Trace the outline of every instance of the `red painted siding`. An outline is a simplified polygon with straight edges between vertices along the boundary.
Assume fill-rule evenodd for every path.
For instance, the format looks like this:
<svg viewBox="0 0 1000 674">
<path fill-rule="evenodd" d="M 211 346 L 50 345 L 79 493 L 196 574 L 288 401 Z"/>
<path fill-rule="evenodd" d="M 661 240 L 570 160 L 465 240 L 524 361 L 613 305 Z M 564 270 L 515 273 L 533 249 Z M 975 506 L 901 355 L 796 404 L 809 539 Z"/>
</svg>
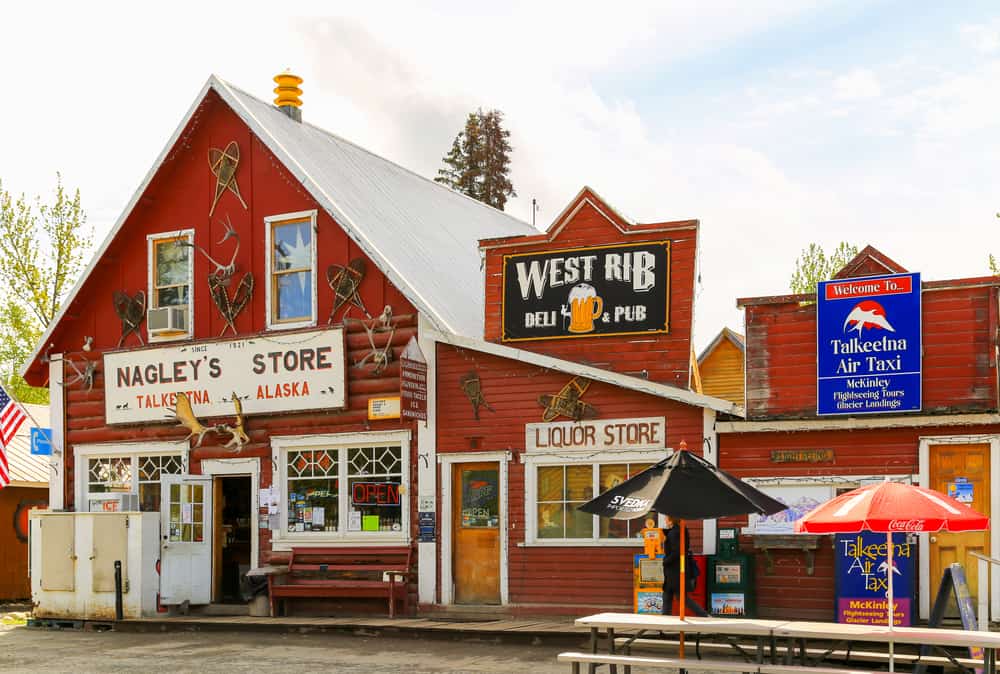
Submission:
<svg viewBox="0 0 1000 674">
<path fill-rule="evenodd" d="M 799 432 L 726 433 L 719 435 L 720 467 L 739 477 L 790 477 L 840 475 L 914 474 L 919 472 L 918 452 L 920 437 L 966 435 L 998 432 L 997 426 L 961 427 L 929 427 Z M 768 569 L 765 554 L 758 552 L 756 560 L 758 615 L 768 618 L 832 620 L 835 614 L 833 536 L 823 536 L 815 556 L 815 569 L 812 575 L 806 574 L 806 553 L 796 550 L 776 550 L 771 552 L 773 567 Z M 833 449 L 834 460 L 827 463 L 771 463 L 771 450 Z M 747 517 L 720 520 L 720 526 L 746 526 Z M 745 536 L 741 538 L 741 550 L 753 552 L 753 539 Z"/>
<path fill-rule="evenodd" d="M 316 209 L 318 213 L 316 240 L 317 256 L 318 328 L 326 325 L 335 297 L 325 279 L 327 267 L 365 256 L 343 230 L 311 199 L 300 185 L 213 91 L 209 93 L 75 300 L 53 336 L 52 350 L 79 364 L 86 358 L 99 364 L 92 392 L 77 383 L 66 390 L 67 454 L 64 474 L 67 505 L 74 503 L 74 446 L 86 443 L 183 438 L 186 432 L 173 423 L 107 426 L 104 417 L 103 353 L 116 350 L 122 327 L 110 301 L 115 290 L 148 292 L 147 235 L 194 228 L 196 242 L 218 260 L 228 261 L 233 244 L 217 245 L 225 231 L 223 222 L 227 217 L 241 238 L 236 278 L 251 270 L 256 282 L 252 300 L 235 322 L 241 337 L 266 333 L 265 285 L 266 281 L 265 216 Z M 200 473 L 203 458 L 261 457 L 261 487 L 269 487 L 272 480 L 271 435 L 354 432 L 368 430 L 416 429 L 411 422 L 367 420 L 367 402 L 371 396 L 399 394 L 399 354 L 417 330 L 416 310 L 367 258 L 367 271 L 359 292 L 370 313 L 378 315 L 384 305 L 392 306 L 396 328 L 392 341 L 394 360 L 379 377 L 373 377 L 371 364 L 361 368 L 351 366 L 370 351 L 367 334 L 354 323 L 347 325 L 348 406 L 345 410 L 327 413 L 297 413 L 250 416 L 245 423 L 251 442 L 236 454 L 219 446 L 223 440 L 210 433 L 201 448 L 191 450 L 191 472 Z M 215 182 L 207 161 L 209 147 L 224 148 L 231 140 L 239 143 L 241 159 L 237 174 L 240 191 L 249 208 L 245 210 L 231 193 L 222 195 L 213 218 L 208 218 Z M 194 254 L 194 341 L 217 339 L 225 324 L 209 295 L 206 278 L 213 269 L 202 254 Z M 270 557 L 270 532 L 261 530 L 262 562 Z M 415 484 L 416 432 L 411 448 L 411 484 Z M 125 350 L 141 348 L 134 334 L 125 340 Z M 94 336 L 91 352 L 81 352 L 84 336 Z M 34 383 L 40 383 L 48 369 L 33 372 Z M 376 347 L 384 346 L 389 334 L 376 336 Z M 72 378 L 73 370 L 64 365 L 64 380 Z M 348 315 L 358 318 L 362 313 L 354 307 Z M 338 325 L 345 313 L 343 307 L 335 317 Z M 148 341 L 143 323 L 143 339 Z"/>
<path fill-rule="evenodd" d="M 925 283 L 923 295 L 923 413 L 970 413 L 997 411 L 997 288 L 988 285 L 942 288 Z M 746 410 L 749 419 L 814 417 L 816 406 L 816 305 L 792 301 L 776 303 L 756 303 L 751 300 L 746 304 Z"/>
<path fill-rule="evenodd" d="M 689 385 L 690 350 L 697 239 L 697 222 L 632 225 L 622 220 L 593 193 L 586 191 L 566 209 L 572 214 L 577 205 L 583 204 L 555 235 L 485 242 L 485 340 L 497 342 L 501 341 L 501 321 L 503 270 L 503 255 L 622 243 L 671 240 L 669 333 L 638 336 L 604 337 L 523 341 L 515 345 L 520 348 L 639 377 L 644 370 L 650 380 L 687 389 Z"/>
<path fill-rule="evenodd" d="M 523 546 L 526 523 L 525 466 L 520 461 L 525 448 L 525 424 L 540 422 L 543 409 L 536 401 L 539 395 L 556 393 L 570 379 L 568 375 L 471 350 L 441 345 L 437 349 L 437 389 L 438 423 L 437 446 L 438 453 L 506 450 L 512 452 L 507 496 L 509 507 L 509 585 L 511 603 L 572 612 L 592 608 L 630 609 L 632 600 L 632 554 L 641 550 L 641 543 L 626 548 L 602 546 L 555 547 Z M 596 382 L 591 384 L 583 399 L 597 408 L 600 419 L 651 416 L 666 416 L 667 445 L 675 447 L 684 439 L 693 451 L 702 445 L 703 409 Z M 480 409 L 480 421 L 475 420 L 471 404 L 459 386 L 459 379 L 471 371 L 479 374 L 484 396 L 496 412 Z M 701 523 L 689 523 L 693 550 L 701 551 Z M 441 480 L 451 479 L 443 473 Z"/>
</svg>

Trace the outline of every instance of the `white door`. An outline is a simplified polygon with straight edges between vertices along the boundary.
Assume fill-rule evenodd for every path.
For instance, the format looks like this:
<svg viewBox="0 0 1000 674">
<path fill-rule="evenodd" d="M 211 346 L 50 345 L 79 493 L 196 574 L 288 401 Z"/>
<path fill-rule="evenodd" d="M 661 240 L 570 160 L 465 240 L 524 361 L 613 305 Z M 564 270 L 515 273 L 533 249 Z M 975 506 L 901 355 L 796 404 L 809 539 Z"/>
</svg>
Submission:
<svg viewBox="0 0 1000 674">
<path fill-rule="evenodd" d="M 212 476 L 164 475 L 161 479 L 161 560 L 160 579 L 162 604 L 180 604 L 186 601 L 192 604 L 207 604 L 211 602 L 212 524 Z"/>
</svg>

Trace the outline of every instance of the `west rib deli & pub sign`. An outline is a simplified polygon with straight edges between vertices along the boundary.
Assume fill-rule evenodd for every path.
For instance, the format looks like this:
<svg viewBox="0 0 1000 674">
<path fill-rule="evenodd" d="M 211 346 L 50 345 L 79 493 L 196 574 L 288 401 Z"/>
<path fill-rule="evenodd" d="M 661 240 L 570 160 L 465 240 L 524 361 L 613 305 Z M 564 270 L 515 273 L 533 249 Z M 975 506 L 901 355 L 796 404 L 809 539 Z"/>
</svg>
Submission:
<svg viewBox="0 0 1000 674">
<path fill-rule="evenodd" d="M 505 256 L 503 266 L 503 341 L 660 333 L 669 332 L 670 241 L 659 241 L 622 245 L 558 250 Z"/>
</svg>

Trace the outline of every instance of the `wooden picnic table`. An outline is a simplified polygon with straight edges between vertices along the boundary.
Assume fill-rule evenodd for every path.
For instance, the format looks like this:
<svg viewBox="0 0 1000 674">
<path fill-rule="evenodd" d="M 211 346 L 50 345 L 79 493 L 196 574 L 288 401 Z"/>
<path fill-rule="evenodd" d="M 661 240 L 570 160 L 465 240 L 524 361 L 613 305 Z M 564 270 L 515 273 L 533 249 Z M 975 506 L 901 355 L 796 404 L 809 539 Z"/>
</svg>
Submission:
<svg viewBox="0 0 1000 674">
<path fill-rule="evenodd" d="M 742 618 L 700 617 L 687 617 L 683 620 L 676 616 L 621 613 L 602 613 L 577 619 L 574 624 L 590 629 L 590 653 L 597 654 L 601 631 L 606 633 L 609 653 L 615 655 L 616 632 L 630 636 L 621 644 L 626 653 L 631 642 L 649 633 L 716 634 L 730 636 L 746 636 L 757 640 L 756 662 L 761 665 L 764 661 L 765 645 L 770 643 L 772 663 L 776 653 L 775 644 L 778 639 L 789 641 L 785 663 L 790 666 L 796 644 L 800 647 L 800 667 L 802 671 L 809 671 L 805 657 L 805 644 L 809 639 L 839 642 L 895 643 L 951 647 L 980 648 L 984 649 L 983 666 L 986 674 L 996 674 L 996 649 L 1000 647 L 1000 632 L 978 631 L 924 627 L 889 627 L 823 622 L 770 620 Z M 814 664 L 822 660 L 822 655 Z"/>
</svg>

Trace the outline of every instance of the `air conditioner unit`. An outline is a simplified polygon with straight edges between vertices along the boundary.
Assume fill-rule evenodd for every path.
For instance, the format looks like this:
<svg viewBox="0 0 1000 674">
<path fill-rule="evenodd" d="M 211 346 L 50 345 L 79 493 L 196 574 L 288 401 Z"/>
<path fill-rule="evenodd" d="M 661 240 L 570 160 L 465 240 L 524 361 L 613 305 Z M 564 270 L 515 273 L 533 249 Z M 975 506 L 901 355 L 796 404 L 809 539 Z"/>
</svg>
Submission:
<svg viewBox="0 0 1000 674">
<path fill-rule="evenodd" d="M 90 494 L 88 500 L 88 512 L 132 512 L 139 511 L 138 495 L 133 493 L 104 493 L 100 494 Z"/>
<path fill-rule="evenodd" d="M 150 335 L 160 335 L 182 333 L 188 332 L 188 308 L 184 306 L 169 306 L 149 309 L 147 315 L 147 328 Z"/>
</svg>

